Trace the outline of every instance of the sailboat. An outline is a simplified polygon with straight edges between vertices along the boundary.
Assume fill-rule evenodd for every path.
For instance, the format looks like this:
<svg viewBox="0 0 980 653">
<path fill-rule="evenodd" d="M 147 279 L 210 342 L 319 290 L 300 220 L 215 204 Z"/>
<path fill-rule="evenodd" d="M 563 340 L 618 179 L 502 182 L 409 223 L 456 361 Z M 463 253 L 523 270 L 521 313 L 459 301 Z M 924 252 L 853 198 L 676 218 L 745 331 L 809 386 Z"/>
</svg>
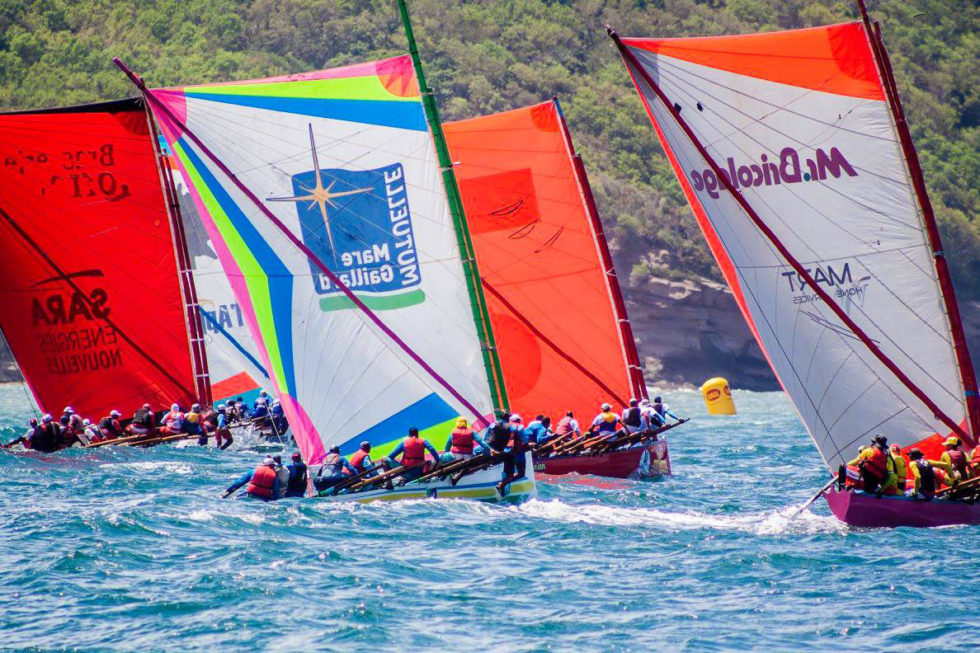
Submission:
<svg viewBox="0 0 980 653">
<path fill-rule="evenodd" d="M 609 28 L 688 201 L 742 313 L 828 468 L 836 472 L 878 433 L 907 453 L 916 447 L 928 458 L 938 458 L 947 435 L 957 436 L 965 447 L 975 447 L 980 430 L 977 385 L 936 223 L 880 32 L 859 0 L 861 21 L 799 30 L 735 36 L 666 39 L 622 38 Z M 980 507 L 956 501 L 915 501 L 901 497 L 880 498 L 829 485 L 823 494 L 835 516 L 855 526 L 927 526 L 980 522 Z"/>
<path fill-rule="evenodd" d="M 210 389 L 199 324 L 193 313 L 195 298 L 182 243 L 183 233 L 171 210 L 146 113 L 138 100 L 123 100 L 76 107 L 0 114 L 0 240 L 5 244 L 0 263 L 0 304 L 0 325 L 35 402 L 42 410 L 57 414 L 65 405 L 96 422 L 114 409 L 130 411 L 147 402 L 158 409 L 176 402 L 186 407 L 195 402 L 210 404 Z"/>
<path fill-rule="evenodd" d="M 541 413 L 556 422 L 569 411 L 587 423 L 605 401 L 626 407 L 630 399 L 646 399 L 647 392 L 626 308 L 581 157 L 576 153 L 557 98 L 537 105 L 445 124 L 446 136 L 484 289 L 509 407 L 528 421 Z M 614 477 L 665 475 L 671 473 L 666 439 L 659 437 L 654 441 L 596 455 L 574 454 L 537 457 L 535 470 L 548 474 L 580 473 Z"/>
<path fill-rule="evenodd" d="M 411 55 L 350 66 L 262 80 L 150 90 L 133 74 L 189 190 L 236 298 L 305 461 L 317 466 L 334 445 L 347 455 L 369 441 L 374 459 L 389 453 L 412 427 L 440 444 L 461 414 L 477 425 L 490 423 L 493 409 L 502 406 L 498 366 L 465 229 L 434 106 Z M 404 487 L 421 491 L 376 490 L 377 497 L 430 496 L 469 496 L 490 500 L 503 499 L 494 486 L 500 478 L 499 466 L 452 484 L 449 479 Z M 505 499 L 520 500 L 534 494 L 534 477 L 529 467 L 526 478 L 512 483 Z M 374 494 L 330 496 L 334 500 L 374 499 Z"/>
</svg>

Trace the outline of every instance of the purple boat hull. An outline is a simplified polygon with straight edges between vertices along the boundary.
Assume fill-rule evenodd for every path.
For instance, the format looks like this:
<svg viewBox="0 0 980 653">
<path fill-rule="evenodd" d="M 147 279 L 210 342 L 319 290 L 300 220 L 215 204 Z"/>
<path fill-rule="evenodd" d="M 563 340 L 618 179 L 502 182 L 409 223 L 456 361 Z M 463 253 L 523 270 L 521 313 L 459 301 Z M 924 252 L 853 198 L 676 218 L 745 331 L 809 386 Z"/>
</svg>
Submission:
<svg viewBox="0 0 980 653">
<path fill-rule="evenodd" d="M 899 496 L 878 498 L 861 492 L 847 491 L 839 491 L 835 488 L 827 491 L 823 495 L 832 511 L 837 518 L 851 526 L 864 527 L 933 527 L 966 524 L 980 524 L 980 503 L 971 505 L 960 501 L 915 501 Z"/>
</svg>

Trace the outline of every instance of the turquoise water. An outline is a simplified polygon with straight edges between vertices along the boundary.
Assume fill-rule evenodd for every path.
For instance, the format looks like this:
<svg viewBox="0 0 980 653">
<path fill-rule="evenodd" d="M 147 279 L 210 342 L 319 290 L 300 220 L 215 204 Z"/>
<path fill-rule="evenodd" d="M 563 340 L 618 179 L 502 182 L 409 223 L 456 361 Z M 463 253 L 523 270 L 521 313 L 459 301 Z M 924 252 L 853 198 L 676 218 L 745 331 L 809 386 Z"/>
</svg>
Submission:
<svg viewBox="0 0 980 653">
<path fill-rule="evenodd" d="M 787 518 L 826 478 L 818 457 L 781 394 L 736 392 L 737 418 L 707 418 L 698 394 L 670 393 L 669 404 L 695 420 L 672 433 L 670 449 L 676 477 L 659 483 L 588 479 L 554 479 L 539 485 L 539 499 L 515 509 L 450 500 L 350 506 L 300 499 L 271 504 L 218 498 L 225 485 L 256 463 L 257 454 L 192 448 L 74 450 L 46 456 L 0 452 L 0 648 L 239 649 L 249 646 L 283 650 L 425 647 L 453 650 L 609 650 L 774 648 L 967 650 L 980 645 L 975 610 L 979 568 L 970 553 L 977 541 L 977 528 L 854 530 L 837 523 L 822 502 L 792 522 Z M 31 414 L 19 385 L 0 386 L 0 430 L 7 441 Z"/>
</svg>

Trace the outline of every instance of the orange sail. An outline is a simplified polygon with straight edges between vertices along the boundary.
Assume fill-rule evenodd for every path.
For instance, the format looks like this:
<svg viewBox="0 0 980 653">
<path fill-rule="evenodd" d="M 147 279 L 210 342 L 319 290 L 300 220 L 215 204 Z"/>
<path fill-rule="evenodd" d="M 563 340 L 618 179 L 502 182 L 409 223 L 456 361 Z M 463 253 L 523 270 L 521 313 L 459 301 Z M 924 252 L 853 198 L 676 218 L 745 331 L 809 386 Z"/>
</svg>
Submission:
<svg viewBox="0 0 980 653">
<path fill-rule="evenodd" d="M 548 103 L 444 125 L 483 283 L 511 410 L 529 419 L 539 412 L 556 420 L 571 409 L 579 419 L 589 419 L 603 401 L 623 405 L 632 397 L 645 396 L 642 375 L 615 275 L 580 160 L 575 154 L 557 102 Z"/>
<path fill-rule="evenodd" d="M 186 407 L 198 396 L 171 227 L 146 114 L 135 101 L 122 101 L 69 109 L 0 115 L 0 239 L 4 249 L 0 261 L 0 326 L 35 398 L 44 411 L 55 412 L 67 405 L 95 421 L 115 408 L 128 413 L 148 401 L 157 410 L 175 401 Z"/>
</svg>

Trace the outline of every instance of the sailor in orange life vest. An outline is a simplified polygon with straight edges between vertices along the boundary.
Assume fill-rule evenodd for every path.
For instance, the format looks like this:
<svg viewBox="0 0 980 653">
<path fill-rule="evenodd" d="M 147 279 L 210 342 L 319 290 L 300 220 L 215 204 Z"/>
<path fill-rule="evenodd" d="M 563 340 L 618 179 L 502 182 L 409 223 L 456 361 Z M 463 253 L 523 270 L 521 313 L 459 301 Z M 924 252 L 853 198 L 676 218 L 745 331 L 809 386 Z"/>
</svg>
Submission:
<svg viewBox="0 0 980 653">
<path fill-rule="evenodd" d="M 425 472 L 427 467 L 425 457 L 426 450 L 431 454 L 433 461 L 437 463 L 440 455 L 433 445 L 420 437 L 417 428 L 413 427 L 409 429 L 408 436 L 387 456 L 387 461 L 393 468 L 399 464 L 396 460 L 397 455 L 402 454 L 401 465 L 409 469 L 399 477 L 399 483 L 403 484 L 419 477 Z"/>
<path fill-rule="evenodd" d="M 980 443 L 974 449 L 972 453 L 969 465 L 969 468 L 972 476 L 980 476 Z"/>
<path fill-rule="evenodd" d="M 358 451 L 350 456 L 349 461 L 350 467 L 353 471 L 347 467 L 343 469 L 342 473 L 347 476 L 359 475 L 364 473 L 371 469 L 374 465 L 370 457 L 371 445 L 369 441 L 361 441 Z M 377 475 L 380 471 L 375 471 L 365 475 L 365 479 Z"/>
<path fill-rule="evenodd" d="M 466 419 L 461 417 L 457 421 L 454 429 L 446 442 L 445 451 L 450 453 L 453 460 L 462 460 L 472 458 L 474 454 L 475 445 L 479 445 L 485 451 L 489 451 L 489 446 L 473 429 L 468 427 L 468 423 Z"/>
<path fill-rule="evenodd" d="M 246 491 L 248 495 L 265 501 L 276 500 L 279 495 L 280 485 L 278 476 L 275 467 L 275 462 L 272 457 L 266 456 L 262 463 L 253 470 L 246 473 L 223 492 L 222 498 L 226 498 L 243 486 L 247 483 Z"/>
</svg>

